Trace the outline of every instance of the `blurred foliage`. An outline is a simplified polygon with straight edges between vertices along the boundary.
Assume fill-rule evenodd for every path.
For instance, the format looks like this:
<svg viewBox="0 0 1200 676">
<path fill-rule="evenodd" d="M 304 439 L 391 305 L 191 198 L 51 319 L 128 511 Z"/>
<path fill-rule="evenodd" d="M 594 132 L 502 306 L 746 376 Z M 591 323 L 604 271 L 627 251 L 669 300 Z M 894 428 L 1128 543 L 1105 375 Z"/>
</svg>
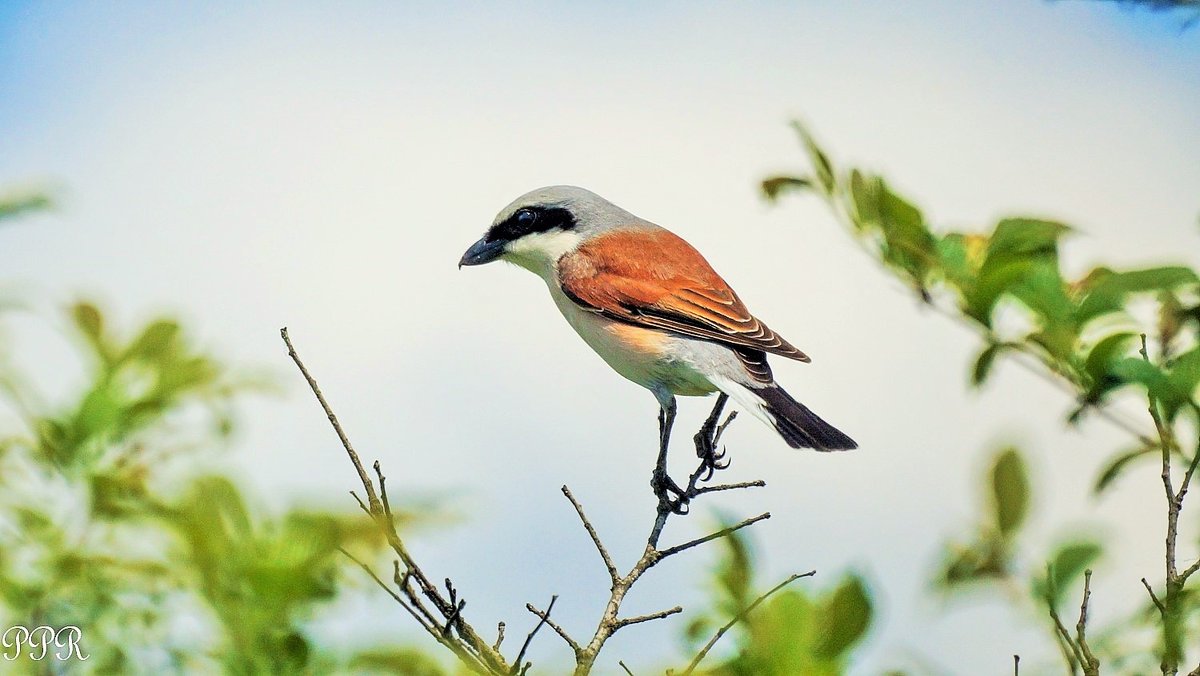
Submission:
<svg viewBox="0 0 1200 676">
<path fill-rule="evenodd" d="M 385 645 L 359 651 L 322 648 L 307 626 L 319 607 L 335 598 L 345 561 L 338 548 L 377 553 L 383 543 L 374 526 L 361 515 L 291 510 L 279 516 L 264 514 L 233 481 L 213 472 L 214 459 L 235 427 L 234 398 L 259 384 L 230 371 L 196 348 L 177 321 L 157 318 L 125 338 L 112 329 L 97 306 L 82 301 L 68 308 L 68 331 L 86 368 L 75 396 L 53 404 L 15 364 L 9 342 L 0 343 L 0 627 L 80 626 L 80 648 L 89 659 L 60 663 L 30 659 L 36 653 L 27 647 L 16 661 L 5 660 L 5 673 L 142 673 L 324 673 L 341 667 L 360 673 L 397 673 L 442 673 L 436 662 L 402 645 Z M 29 196 L 0 200 L 0 221 L 46 205 L 45 197 Z"/>
<path fill-rule="evenodd" d="M 206 469 L 206 463 L 232 430 L 231 399 L 244 388 L 210 357 L 196 351 L 176 322 L 157 318 L 126 340 L 114 334 L 95 305 L 79 303 L 70 308 L 71 326 L 90 369 L 80 395 L 63 405 L 40 407 L 41 395 L 6 361 L 0 369 L 0 400 L 13 415 L 19 429 L 5 432 L 0 447 L 0 620 L 4 626 L 77 626 L 83 628 L 82 648 L 91 658 L 73 665 L 92 673 L 151 673 L 194 670 L 252 674 L 305 672 L 362 656 L 318 654 L 305 626 L 316 608 L 336 595 L 341 547 L 375 550 L 382 544 L 376 530 L 359 515 L 290 511 L 277 518 L 256 514 L 235 483 Z M 45 662 L 15 662 L 30 673 L 45 670 Z"/>
<path fill-rule="evenodd" d="M 0 192 L 0 225 L 13 217 L 29 212 L 33 212 L 46 209 L 53 205 L 48 195 L 43 192 L 34 190 L 24 190 L 22 191 L 10 191 Z"/>
<path fill-rule="evenodd" d="M 1027 366 L 1031 360 L 1075 394 L 1077 405 L 1067 413 L 1069 422 L 1077 423 L 1089 412 L 1103 408 L 1114 395 L 1139 387 L 1155 401 L 1167 426 L 1186 416 L 1195 421 L 1198 407 L 1195 393 L 1200 382 L 1200 345 L 1196 344 L 1200 320 L 1200 279 L 1192 268 L 1178 265 L 1120 270 L 1100 265 L 1073 279 L 1061 268 L 1058 253 L 1061 240 L 1074 231 L 1065 224 L 1037 218 L 1005 218 L 984 233 L 936 231 L 913 203 L 895 191 L 883 177 L 854 169 L 840 174 L 805 129 L 797 127 L 813 168 L 814 177 L 777 176 L 763 181 L 763 192 L 771 200 L 795 191 L 815 192 L 825 198 L 867 251 L 916 294 L 921 301 L 962 321 L 981 334 L 983 344 L 969 372 L 972 386 L 985 385 L 999 357 L 1012 356 Z M 1153 453 L 1157 441 L 1140 435 L 1138 450 L 1117 455 L 1098 486 L 1106 487 L 1135 460 Z M 1138 339 L 1144 333 L 1157 348 L 1157 354 L 1139 355 Z M 1151 326 L 1139 318 L 1147 303 L 1156 307 Z"/>
<path fill-rule="evenodd" d="M 972 387 L 984 386 L 1004 357 L 1070 392 L 1075 402 L 1063 419 L 1075 426 L 1091 415 L 1100 416 L 1129 434 L 1135 445 L 1115 449 L 1094 483 L 1097 494 L 1109 489 L 1128 469 L 1143 459 L 1159 459 L 1176 487 L 1186 486 L 1200 458 L 1200 440 L 1189 444 L 1200 421 L 1197 389 L 1200 384 L 1200 279 L 1194 269 L 1181 265 L 1120 269 L 1102 265 L 1072 277 L 1060 265 L 1059 248 L 1075 231 L 1069 225 L 1040 218 L 1008 217 L 981 231 L 947 231 L 933 227 L 918 207 L 881 176 L 857 169 L 840 170 L 802 125 L 795 126 L 811 167 L 810 175 L 770 177 L 762 182 L 762 193 L 771 201 L 796 192 L 821 196 L 863 249 L 914 294 L 919 302 L 971 328 L 982 338 L 980 350 L 967 371 Z M 1017 594 L 1018 603 L 1051 620 L 1070 600 L 1078 605 L 1084 572 L 1104 555 L 1104 542 L 1075 533 L 1042 554 L 1031 554 L 1021 535 L 1034 503 L 1026 463 L 1016 448 L 1005 448 L 995 456 L 984 486 L 989 503 L 972 536 L 947 546 L 935 586 L 950 593 L 990 586 Z M 1175 673 L 1187 650 L 1200 646 L 1200 599 L 1184 586 L 1188 577 L 1169 572 L 1161 584 L 1162 609 L 1149 599 L 1129 622 L 1091 632 L 1091 647 L 1126 673 Z M 1071 674 L 1084 667 L 1078 642 L 1050 625 L 1050 632 L 1066 659 Z M 1133 421 L 1112 406 L 1114 398 L 1134 399 L 1150 419 Z M 1157 648 L 1142 640 L 1142 628 L 1157 629 Z M 1182 510 L 1185 488 L 1170 500 Z M 1190 469 L 1170 473 L 1173 459 Z M 1177 557 L 1173 543 L 1164 553 L 1171 562 Z"/>
<path fill-rule="evenodd" d="M 873 608 L 870 591 L 863 579 L 854 574 L 847 574 L 834 588 L 823 593 L 806 591 L 811 579 L 802 579 L 766 599 L 731 628 L 733 643 L 732 654 L 719 664 L 701 669 L 701 673 L 726 676 L 764 676 L 802 674 L 817 676 L 831 676 L 845 672 L 855 648 L 865 636 L 872 620 Z M 754 558 L 742 530 L 721 540 L 723 553 L 710 586 L 713 593 L 709 608 L 691 618 L 686 629 L 686 641 L 695 649 L 703 644 L 723 625 L 749 607 L 762 594 L 755 581 Z M 708 661 L 717 662 L 714 654 Z"/>
</svg>

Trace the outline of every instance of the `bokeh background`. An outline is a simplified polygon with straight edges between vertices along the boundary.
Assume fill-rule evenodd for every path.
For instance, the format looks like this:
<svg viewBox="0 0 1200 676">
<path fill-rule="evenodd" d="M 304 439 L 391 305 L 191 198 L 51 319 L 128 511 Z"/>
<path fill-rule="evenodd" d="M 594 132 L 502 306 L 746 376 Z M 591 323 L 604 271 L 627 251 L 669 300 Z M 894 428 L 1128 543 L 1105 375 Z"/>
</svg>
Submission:
<svg viewBox="0 0 1200 676">
<path fill-rule="evenodd" d="M 1107 522 L 1115 547 L 1096 571 L 1106 590 L 1092 608 L 1098 619 L 1116 618 L 1145 600 L 1138 579 L 1161 569 L 1160 497 L 1150 464 L 1135 469 L 1102 501 L 1089 496 L 1096 468 L 1121 435 L 1094 420 L 1087 435 L 1062 428 L 1071 401 L 1003 363 L 990 390 L 968 395 L 963 367 L 976 351 L 973 336 L 916 305 L 864 255 L 815 199 L 770 207 L 758 194 L 759 179 L 804 164 L 788 120 L 801 118 L 836 156 L 877 169 L 924 205 L 933 220 L 965 229 L 1014 213 L 1041 215 L 1081 226 L 1064 253 L 1069 269 L 1082 271 L 1099 259 L 1132 265 L 1170 260 L 1199 264 L 1200 39 L 1176 18 L 1088 2 L 622 3 L 256 4 L 0 3 L 0 184 L 51 186 L 56 210 L 5 228 L 0 268 L 37 307 L 96 297 L 128 323 L 164 310 L 179 314 L 226 361 L 274 370 L 285 393 L 246 402 L 230 463 L 260 505 L 338 504 L 357 480 L 321 413 L 288 364 L 277 330 L 286 325 L 364 457 L 383 461 L 393 492 L 439 499 L 461 518 L 458 525 L 424 532 L 415 548 L 429 568 L 454 577 L 478 625 L 526 623 L 525 603 L 561 593 L 555 613 L 566 626 L 587 627 L 607 597 L 605 574 L 558 487 L 571 485 L 618 557 L 627 562 L 639 552 L 654 503 L 647 484 L 655 448 L 655 404 L 652 396 L 612 373 L 562 322 L 536 277 L 514 268 L 455 269 L 458 258 L 513 196 L 547 183 L 581 184 L 696 244 L 760 317 L 813 357 L 812 365 L 777 364 L 777 376 L 795 395 L 857 439 L 859 451 L 835 455 L 795 452 L 750 417 L 730 430 L 731 479 L 768 478 L 768 489 L 713 501 L 728 514 L 774 513 L 754 534 L 768 577 L 801 570 L 860 570 L 872 584 L 880 607 L 855 674 L 913 661 L 1001 674 L 1015 653 L 1046 656 L 1044 633 L 1000 601 L 943 606 L 928 591 L 942 542 L 978 512 L 985 448 L 1028 441 L 1040 498 L 1030 537 L 1051 541 L 1078 523 Z M 331 645 L 418 631 L 389 598 L 365 588 L 323 619 L 318 634 Z M 79 386 L 79 359 L 54 328 L 21 327 L 14 339 L 25 368 L 60 393 Z M 698 558 L 657 567 L 629 601 L 633 613 L 701 599 L 705 572 Z M 607 650 L 633 667 L 656 664 L 683 629 L 668 620 L 618 634 Z M 680 541 L 713 525 L 702 509 L 667 533 Z M 535 659 L 565 660 L 566 651 L 549 635 L 534 645 Z M 679 430 L 697 425 L 709 404 L 684 399 Z"/>
</svg>

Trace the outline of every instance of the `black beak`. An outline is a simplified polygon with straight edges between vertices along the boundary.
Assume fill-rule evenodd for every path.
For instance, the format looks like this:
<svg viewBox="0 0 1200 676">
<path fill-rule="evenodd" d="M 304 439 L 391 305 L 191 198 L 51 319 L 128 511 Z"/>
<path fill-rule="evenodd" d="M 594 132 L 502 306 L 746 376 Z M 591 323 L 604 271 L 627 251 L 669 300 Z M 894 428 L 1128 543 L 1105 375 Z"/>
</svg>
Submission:
<svg viewBox="0 0 1200 676">
<path fill-rule="evenodd" d="M 473 244 L 463 255 L 459 262 L 459 268 L 466 266 L 473 266 L 485 264 L 493 261 L 500 257 L 504 252 L 505 246 L 507 242 L 503 240 L 487 241 L 485 237 Z"/>
</svg>

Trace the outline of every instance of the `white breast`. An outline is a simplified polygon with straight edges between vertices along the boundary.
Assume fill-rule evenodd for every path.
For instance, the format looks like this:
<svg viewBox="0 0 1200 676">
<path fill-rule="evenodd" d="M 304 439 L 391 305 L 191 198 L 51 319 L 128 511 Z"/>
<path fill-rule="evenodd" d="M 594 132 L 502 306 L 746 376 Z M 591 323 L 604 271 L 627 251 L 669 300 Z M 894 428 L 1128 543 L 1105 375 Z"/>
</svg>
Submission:
<svg viewBox="0 0 1200 676">
<path fill-rule="evenodd" d="M 550 293 L 561 313 L 580 336 L 605 362 L 622 376 L 652 391 L 657 395 L 672 394 L 687 396 L 707 395 L 717 390 L 705 374 L 712 360 L 725 361 L 735 358 L 728 350 L 709 344 L 612 320 L 582 308 L 568 298 L 554 281 L 546 280 Z"/>
</svg>

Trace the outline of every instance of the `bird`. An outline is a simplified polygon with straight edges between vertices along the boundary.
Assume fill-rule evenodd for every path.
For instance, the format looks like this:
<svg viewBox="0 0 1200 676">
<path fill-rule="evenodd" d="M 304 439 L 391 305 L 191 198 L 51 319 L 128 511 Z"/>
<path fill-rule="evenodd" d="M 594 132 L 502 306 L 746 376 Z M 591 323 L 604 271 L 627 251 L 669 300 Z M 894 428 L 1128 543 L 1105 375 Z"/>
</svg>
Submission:
<svg viewBox="0 0 1200 676">
<path fill-rule="evenodd" d="M 692 245 L 666 228 L 636 216 L 587 189 L 566 185 L 543 187 L 520 196 L 499 212 L 484 235 L 463 253 L 458 268 L 506 260 L 543 278 L 559 311 L 581 338 L 618 374 L 652 392 L 659 405 L 661 472 L 677 407 L 675 397 L 720 394 L 714 418 L 727 397 L 773 428 L 790 447 L 837 451 L 857 448 L 856 442 L 796 400 L 776 382 L 767 360 L 768 354 L 807 363 L 811 359 L 753 315 L 730 286 Z M 666 476 L 656 476 L 656 480 L 679 490 Z"/>
</svg>

